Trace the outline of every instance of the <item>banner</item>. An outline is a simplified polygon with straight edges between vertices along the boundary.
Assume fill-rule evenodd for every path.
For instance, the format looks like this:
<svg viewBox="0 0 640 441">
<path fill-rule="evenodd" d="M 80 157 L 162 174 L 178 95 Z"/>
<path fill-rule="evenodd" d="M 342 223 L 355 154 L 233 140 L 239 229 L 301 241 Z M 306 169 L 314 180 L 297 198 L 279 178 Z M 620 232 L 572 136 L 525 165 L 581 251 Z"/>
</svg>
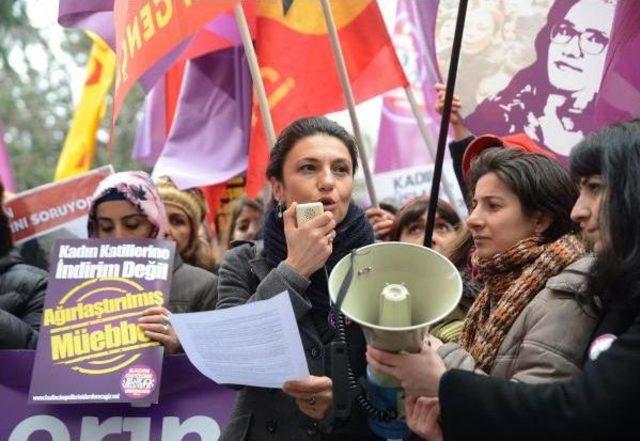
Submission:
<svg viewBox="0 0 640 441">
<path fill-rule="evenodd" d="M 596 104 L 607 65 L 626 71 L 624 63 L 619 65 L 608 54 L 621 31 L 621 38 L 629 43 L 617 56 L 633 59 L 640 50 L 638 36 L 640 28 L 635 21 L 629 30 L 613 24 L 616 8 L 628 6 L 627 12 L 640 7 L 637 1 L 617 0 L 567 0 L 545 1 L 529 0 L 514 2 L 476 2 L 470 5 L 466 18 L 456 90 L 462 101 L 461 113 L 469 130 L 475 134 L 492 133 L 500 136 L 515 133 L 524 132 L 538 143 L 554 153 L 562 163 L 566 164 L 572 147 L 603 122 L 602 116 L 596 119 Z M 457 3 L 443 0 L 439 4 L 434 37 L 435 53 L 442 76 L 448 71 L 457 7 Z M 638 84 L 629 87 L 629 80 L 640 81 L 636 73 L 625 77 L 615 75 L 606 82 L 608 102 L 625 101 L 630 91 L 638 97 Z M 624 106 L 620 110 L 638 110 L 638 105 Z M 609 80 L 624 77 L 622 82 Z"/>
<path fill-rule="evenodd" d="M 87 238 L 87 217 L 93 193 L 100 181 L 113 173 L 113 169 L 110 165 L 96 169 L 84 174 L 31 189 L 16 195 L 4 204 L 4 210 L 7 215 L 12 233 L 14 244 L 19 245 L 19 251 L 25 262 L 44 269 L 48 269 L 50 251 L 56 238 Z"/>
<path fill-rule="evenodd" d="M 420 131 L 406 94 L 403 89 L 395 89 L 384 94 L 378 141 L 376 149 L 374 174 L 377 192 L 381 201 L 400 206 L 408 199 L 430 192 L 431 181 L 434 159 Z M 400 0 L 397 5 L 397 9 L 392 39 L 399 59 L 407 76 L 428 131 L 428 142 L 432 152 L 437 151 L 437 141 L 441 117 L 435 112 L 434 105 L 437 98 L 434 85 L 438 80 L 437 70 L 432 61 L 430 54 L 430 48 L 424 34 L 423 9 L 433 7 L 432 2 L 417 2 L 410 0 Z M 443 182 L 456 200 L 450 202 L 462 211 L 466 207 L 454 174 L 448 153 L 444 161 L 445 178 Z M 405 176 L 420 184 L 403 186 L 396 183 L 396 178 Z M 441 190 L 439 198 L 446 199 L 448 194 Z M 429 180 L 423 183 L 420 177 L 429 176 Z M 426 14 L 435 14 L 435 8 Z"/>
<path fill-rule="evenodd" d="M 34 404 L 28 404 L 28 391 L 35 351 L 0 351 L 0 439 L 8 441 L 159 441 L 216 441 L 228 420 L 235 397 L 235 391 L 221 387 L 199 373 L 184 355 L 165 356 L 158 404 L 145 407 L 133 407 L 128 404 Z"/>
<path fill-rule="evenodd" d="M 172 240 L 130 239 L 78 239 L 57 241 L 52 254 L 52 260 L 30 391 L 30 402 L 72 403 L 77 402 L 157 402 L 164 349 L 160 343 L 147 337 L 137 322 L 146 308 L 165 305 L 170 295 L 175 244 Z"/>
<path fill-rule="evenodd" d="M 160 60 L 168 69 L 189 44 L 188 38 L 222 13 L 233 7 L 234 2 L 194 0 L 159 0 L 153 1 L 129 0 L 114 2 L 114 17 L 116 40 L 116 78 L 114 96 L 113 121 L 115 121 L 126 96 L 134 84 L 144 74 L 155 68 Z M 176 57 L 167 57 L 170 53 Z"/>
</svg>

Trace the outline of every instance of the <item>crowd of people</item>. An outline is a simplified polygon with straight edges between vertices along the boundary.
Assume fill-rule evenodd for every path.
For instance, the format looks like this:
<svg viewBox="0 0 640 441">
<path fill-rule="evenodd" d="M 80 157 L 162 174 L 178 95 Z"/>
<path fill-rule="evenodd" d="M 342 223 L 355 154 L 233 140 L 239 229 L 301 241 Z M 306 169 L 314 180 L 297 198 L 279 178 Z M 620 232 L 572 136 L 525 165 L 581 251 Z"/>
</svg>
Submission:
<svg viewBox="0 0 640 441">
<path fill-rule="evenodd" d="M 525 134 L 472 136 L 457 115 L 461 102 L 454 100 L 452 122 L 456 140 L 449 146 L 459 183 L 468 201 L 468 216 L 463 220 L 446 201 L 438 200 L 432 248 L 452 261 L 463 279 L 462 301 L 449 316 L 432 326 L 420 353 L 391 354 L 367 345 L 359 325 L 342 319 L 329 300 L 327 276 L 339 260 L 355 249 L 380 241 L 398 241 L 423 245 L 428 201 L 423 195 L 400 206 L 358 207 L 352 200 L 358 157 L 356 141 L 343 127 L 323 117 L 307 117 L 294 122 L 279 134 L 266 170 L 273 199 L 267 203 L 246 198 L 236 201 L 223 242 L 224 255 L 213 247 L 205 225 L 208 209 L 200 189 L 180 189 L 166 176 L 155 181 L 139 171 L 116 173 L 103 180 L 95 191 L 88 218 L 88 238 L 150 238 L 175 240 L 176 248 L 169 302 L 143 311 L 138 323 L 148 337 L 161 343 L 169 354 L 183 350 L 168 318 L 170 314 L 229 308 L 288 292 L 311 375 L 306 381 L 290 381 L 281 389 L 241 387 L 221 440 L 380 439 L 368 428 L 366 411 L 354 405 L 348 417 L 338 417 L 333 408 L 335 390 L 328 348 L 338 335 L 338 324 L 343 322 L 350 366 L 356 379 L 364 375 L 367 363 L 377 371 L 395 376 L 405 391 L 406 422 L 415 435 L 427 439 L 634 439 L 640 428 L 635 415 L 640 399 L 639 382 L 633 379 L 639 366 L 640 256 L 640 120 L 613 125 L 586 137 L 571 150 L 569 170 Z M 0 210 L 0 349 L 35 349 L 47 279 L 46 272 L 22 263 L 13 247 L 7 219 Z M 296 205 L 313 201 L 323 203 L 324 213 L 299 226 L 296 221 Z"/>
</svg>

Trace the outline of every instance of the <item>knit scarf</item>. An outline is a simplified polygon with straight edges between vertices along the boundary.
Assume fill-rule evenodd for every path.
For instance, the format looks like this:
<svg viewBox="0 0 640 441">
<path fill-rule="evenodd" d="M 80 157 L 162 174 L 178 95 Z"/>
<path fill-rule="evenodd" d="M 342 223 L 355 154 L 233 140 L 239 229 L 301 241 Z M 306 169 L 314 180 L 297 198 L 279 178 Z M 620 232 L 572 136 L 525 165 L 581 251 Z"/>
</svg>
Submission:
<svg viewBox="0 0 640 441">
<path fill-rule="evenodd" d="M 336 228 L 336 236 L 333 242 L 333 251 L 325 265 L 328 275 L 339 260 L 353 250 L 374 243 L 374 237 L 373 230 L 364 213 L 357 205 L 351 202 L 344 220 Z M 325 276 L 323 268 L 310 276 L 311 283 L 305 294 L 312 305 L 311 315 L 324 343 L 328 343 L 333 338 L 334 330 L 330 323 L 330 299 L 328 289 L 328 281 Z M 280 262 L 287 258 L 287 245 L 284 233 L 284 224 L 283 219 L 277 216 L 277 207 L 269 211 L 265 216 L 263 236 L 264 244 L 264 257 L 268 264 L 274 268 L 278 266 Z"/>
<path fill-rule="evenodd" d="M 584 255 L 585 251 L 583 244 L 575 235 L 566 235 L 551 243 L 544 243 L 543 237 L 532 237 L 522 240 L 508 250 L 488 258 L 472 257 L 474 267 L 478 269 L 484 280 L 484 287 L 469 310 L 459 342 L 473 357 L 478 367 L 488 373 L 493 365 L 497 353 L 506 335 L 517 318 L 526 306 L 544 287 L 548 279 L 558 274 L 567 266 Z"/>
</svg>

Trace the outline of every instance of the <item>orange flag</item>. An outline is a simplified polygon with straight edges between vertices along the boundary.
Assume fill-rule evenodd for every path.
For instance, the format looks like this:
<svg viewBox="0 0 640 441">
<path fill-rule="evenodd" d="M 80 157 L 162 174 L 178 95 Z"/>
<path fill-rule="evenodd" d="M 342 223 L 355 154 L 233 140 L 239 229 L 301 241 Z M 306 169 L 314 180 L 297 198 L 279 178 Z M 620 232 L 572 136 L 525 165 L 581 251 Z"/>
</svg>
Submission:
<svg viewBox="0 0 640 441">
<path fill-rule="evenodd" d="M 285 13 L 284 1 L 260 1 L 257 7 L 255 44 L 276 132 L 280 131 L 288 124 L 300 117 L 324 114 L 344 109 L 346 105 L 319 0 L 294 0 Z M 403 87 L 408 84 L 396 55 L 381 15 L 375 0 L 350 0 L 346 1 L 332 1 L 331 6 L 356 101 L 360 102 L 397 87 Z M 265 185 L 265 170 L 269 152 L 258 113 L 254 111 L 247 179 L 247 193 L 254 198 Z"/>
<path fill-rule="evenodd" d="M 117 116 L 127 94 L 138 79 L 185 40 L 222 13 L 232 8 L 235 2 L 231 1 L 187 0 L 119 0 L 114 2 L 114 17 L 116 37 L 116 79 L 114 97 L 113 122 Z"/>
</svg>

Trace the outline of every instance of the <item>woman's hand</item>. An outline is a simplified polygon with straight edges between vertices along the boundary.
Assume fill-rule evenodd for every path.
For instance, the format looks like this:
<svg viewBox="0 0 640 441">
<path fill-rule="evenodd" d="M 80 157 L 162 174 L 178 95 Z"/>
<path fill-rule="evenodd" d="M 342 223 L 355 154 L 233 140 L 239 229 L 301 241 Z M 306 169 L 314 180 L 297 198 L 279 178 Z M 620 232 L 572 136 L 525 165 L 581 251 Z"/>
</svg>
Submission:
<svg viewBox="0 0 640 441">
<path fill-rule="evenodd" d="M 383 209 L 375 207 L 371 207 L 365 211 L 366 216 L 373 228 L 375 237 L 381 240 L 387 240 L 392 232 L 392 228 L 395 220 L 395 215 Z"/>
<path fill-rule="evenodd" d="M 401 386 L 408 395 L 423 396 L 437 396 L 440 378 L 446 369 L 444 364 L 434 350 L 429 347 L 423 348 L 420 353 L 413 353 L 401 352 L 397 354 L 390 353 L 367 346 L 366 358 L 371 367 L 376 371 L 394 376 L 400 382 Z"/>
<path fill-rule="evenodd" d="M 325 212 L 300 226 L 296 225 L 296 205 L 295 201 L 283 214 L 285 234 L 288 254 L 285 263 L 303 277 L 308 278 L 319 269 L 323 267 L 333 250 L 333 240 L 336 235 L 335 231 L 336 223 L 331 212 Z"/>
<path fill-rule="evenodd" d="M 180 345 L 179 341 L 175 332 L 169 321 L 170 311 L 161 306 L 156 306 L 148 308 L 142 312 L 142 316 L 138 320 L 138 324 L 143 330 L 146 336 L 155 341 L 159 342 L 164 345 L 167 353 L 172 354 L 176 352 Z"/>
<path fill-rule="evenodd" d="M 410 396 L 405 397 L 406 421 L 410 430 L 422 438 L 431 441 L 442 441 L 443 436 L 441 427 L 439 423 L 440 411 L 439 400 L 436 398 Z"/>
<path fill-rule="evenodd" d="M 452 105 L 450 117 L 449 121 L 454 132 L 454 136 L 455 140 L 461 140 L 471 135 L 471 133 L 462 122 L 462 119 L 459 114 L 459 111 L 462 106 L 462 102 L 458 96 L 454 95 Z M 446 86 L 441 83 L 436 83 L 434 86 L 435 91 L 437 92 L 438 98 L 434 106 L 437 113 L 442 115 L 444 108 L 444 103 L 446 91 Z"/>
<path fill-rule="evenodd" d="M 320 420 L 327 416 L 332 407 L 333 394 L 332 393 L 332 380 L 327 377 L 310 376 L 307 380 L 301 381 L 290 381 L 285 383 L 282 390 L 288 395 L 294 398 L 301 412 L 313 419 Z"/>
</svg>

